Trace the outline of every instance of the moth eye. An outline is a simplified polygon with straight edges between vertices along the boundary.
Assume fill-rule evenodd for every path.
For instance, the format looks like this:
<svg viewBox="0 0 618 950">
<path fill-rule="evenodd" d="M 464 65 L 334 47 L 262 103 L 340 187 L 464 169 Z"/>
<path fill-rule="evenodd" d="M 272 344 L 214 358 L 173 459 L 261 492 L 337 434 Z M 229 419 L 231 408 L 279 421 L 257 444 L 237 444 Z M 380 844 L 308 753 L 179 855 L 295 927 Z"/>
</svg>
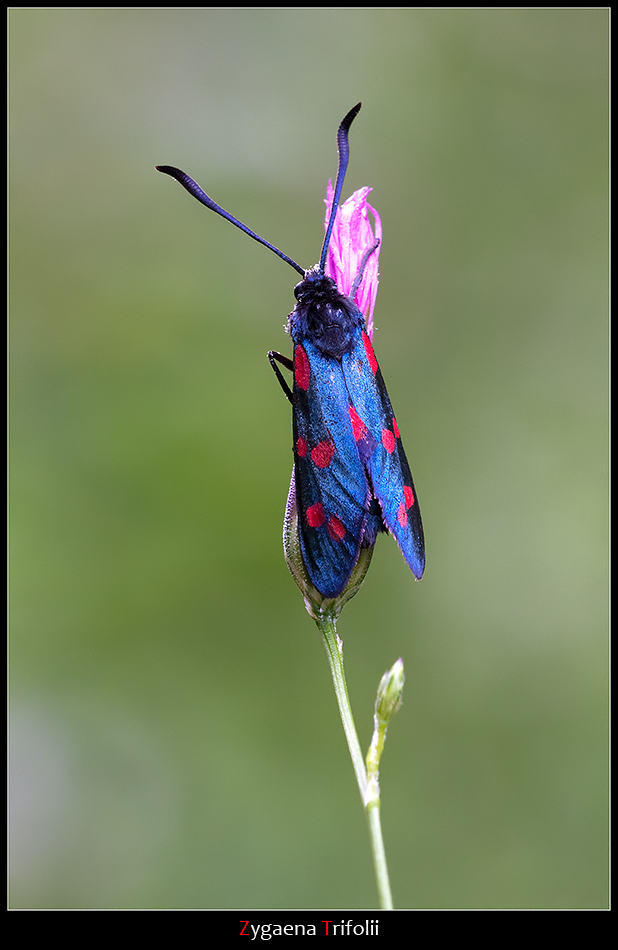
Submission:
<svg viewBox="0 0 618 950">
<path fill-rule="evenodd" d="M 300 300 L 302 295 L 302 283 L 304 282 L 299 282 L 294 288 L 294 295 L 297 300 Z"/>
</svg>

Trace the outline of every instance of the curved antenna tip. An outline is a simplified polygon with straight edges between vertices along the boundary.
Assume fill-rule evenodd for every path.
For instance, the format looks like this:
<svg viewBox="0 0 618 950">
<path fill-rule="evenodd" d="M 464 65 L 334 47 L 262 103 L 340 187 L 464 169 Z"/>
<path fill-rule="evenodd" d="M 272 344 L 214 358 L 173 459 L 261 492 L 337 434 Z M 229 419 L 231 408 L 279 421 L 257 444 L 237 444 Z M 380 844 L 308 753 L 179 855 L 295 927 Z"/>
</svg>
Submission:
<svg viewBox="0 0 618 950">
<path fill-rule="evenodd" d="M 154 166 L 157 171 L 170 175 L 170 176 L 178 179 L 178 175 L 183 175 L 184 173 L 179 169 L 173 166 L 163 165 Z"/>
<path fill-rule="evenodd" d="M 343 128 L 347 133 L 353 121 L 358 114 L 362 106 L 362 102 L 359 102 L 348 112 L 340 124 L 340 128 Z"/>
<path fill-rule="evenodd" d="M 320 271 L 324 274 L 329 245 L 346 172 L 349 158 L 348 132 L 351 125 L 361 108 L 362 103 L 358 102 L 346 115 L 339 126 L 337 134 L 337 145 L 339 157 L 339 162 L 331 212 L 321 253 L 319 265 Z"/>
<path fill-rule="evenodd" d="M 292 259 L 286 255 L 279 249 L 262 238 L 211 199 L 193 179 L 180 169 L 173 166 L 161 165 L 154 168 L 158 171 L 167 174 L 179 182 L 191 195 L 208 208 L 223 217 L 259 243 L 267 247 L 283 260 L 295 269 L 301 276 L 305 276 L 306 271 Z"/>
</svg>

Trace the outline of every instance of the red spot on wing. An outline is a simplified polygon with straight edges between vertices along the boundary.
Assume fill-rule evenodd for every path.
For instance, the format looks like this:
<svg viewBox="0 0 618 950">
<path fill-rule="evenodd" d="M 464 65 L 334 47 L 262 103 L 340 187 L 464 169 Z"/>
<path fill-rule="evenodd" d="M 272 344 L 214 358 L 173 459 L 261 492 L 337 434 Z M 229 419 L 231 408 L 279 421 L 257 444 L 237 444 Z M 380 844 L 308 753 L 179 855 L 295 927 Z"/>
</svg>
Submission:
<svg viewBox="0 0 618 950">
<path fill-rule="evenodd" d="M 296 443 L 296 449 L 298 456 L 303 458 L 307 455 L 308 447 L 306 440 L 302 436 L 298 436 Z"/>
<path fill-rule="evenodd" d="M 345 527 L 339 519 L 334 516 L 330 516 L 327 526 L 328 533 L 333 540 L 341 540 L 345 537 L 346 531 Z"/>
<path fill-rule="evenodd" d="M 301 389 L 306 390 L 309 388 L 310 378 L 310 366 L 308 357 L 306 352 L 302 345 L 297 345 L 294 351 L 294 374 L 296 383 Z"/>
<path fill-rule="evenodd" d="M 310 527 L 318 528 L 324 523 L 325 517 L 323 507 L 321 503 L 317 503 L 306 509 L 306 518 L 307 522 Z"/>
<path fill-rule="evenodd" d="M 403 489 L 404 493 L 405 502 L 406 508 L 410 508 L 414 504 L 415 498 L 411 487 L 404 485 Z"/>
<path fill-rule="evenodd" d="M 352 425 L 354 438 L 357 442 L 363 439 L 367 431 L 365 425 L 358 415 L 354 407 L 350 404 L 349 409 L 349 413 Z"/>
<path fill-rule="evenodd" d="M 402 528 L 405 528 L 407 524 L 407 513 L 406 506 L 403 501 L 401 502 L 398 509 L 398 520 Z"/>
<path fill-rule="evenodd" d="M 374 376 L 377 372 L 378 366 L 374 351 L 371 342 L 369 338 L 365 332 L 362 333 L 363 342 L 366 354 Z"/>
<path fill-rule="evenodd" d="M 395 438 L 393 434 L 390 430 L 385 428 L 381 432 L 382 443 L 387 452 L 390 454 L 394 451 L 395 445 Z"/>
<path fill-rule="evenodd" d="M 326 468 L 331 462 L 335 452 L 334 444 L 330 441 L 322 441 L 312 449 L 311 456 L 314 464 L 320 468 Z"/>
<path fill-rule="evenodd" d="M 395 417 L 393 417 L 392 422 L 393 426 L 393 430 L 396 438 L 400 438 L 400 433 L 398 427 L 397 421 L 396 421 Z"/>
</svg>

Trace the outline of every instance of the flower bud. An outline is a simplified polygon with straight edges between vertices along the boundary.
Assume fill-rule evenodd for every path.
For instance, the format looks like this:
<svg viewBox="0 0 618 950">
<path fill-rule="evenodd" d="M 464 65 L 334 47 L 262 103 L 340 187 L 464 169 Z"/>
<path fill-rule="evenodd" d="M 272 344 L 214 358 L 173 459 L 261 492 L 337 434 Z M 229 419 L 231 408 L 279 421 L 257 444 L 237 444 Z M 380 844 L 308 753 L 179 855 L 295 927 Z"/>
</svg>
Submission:
<svg viewBox="0 0 618 950">
<path fill-rule="evenodd" d="M 375 714 L 379 724 L 383 726 L 387 726 L 395 713 L 400 707 L 402 703 L 402 692 L 405 678 L 403 662 L 400 657 L 390 670 L 386 671 L 381 680 L 378 688 L 375 709 Z"/>
</svg>

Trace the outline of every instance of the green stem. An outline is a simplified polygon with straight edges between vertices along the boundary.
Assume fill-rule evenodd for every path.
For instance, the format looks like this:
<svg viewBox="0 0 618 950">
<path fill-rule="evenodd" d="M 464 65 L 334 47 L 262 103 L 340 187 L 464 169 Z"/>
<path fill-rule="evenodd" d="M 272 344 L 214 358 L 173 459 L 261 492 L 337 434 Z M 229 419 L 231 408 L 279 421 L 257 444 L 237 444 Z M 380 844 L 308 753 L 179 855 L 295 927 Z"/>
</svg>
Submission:
<svg viewBox="0 0 618 950">
<path fill-rule="evenodd" d="M 393 903 L 391 893 L 380 819 L 380 806 L 379 801 L 367 806 L 367 815 L 372 843 L 375 870 L 380 898 L 381 909 L 393 909 Z"/>
<path fill-rule="evenodd" d="M 369 782 L 355 726 L 345 680 L 342 643 L 337 635 L 335 620 L 331 614 L 323 613 L 316 620 L 322 633 L 328 657 L 341 718 L 368 823 L 381 909 L 393 909 L 392 901 L 380 820 L 379 788 L 376 773 Z"/>
<path fill-rule="evenodd" d="M 343 663 L 342 645 L 337 635 L 334 619 L 330 617 L 322 617 L 319 625 L 323 636 L 328 657 L 341 718 L 364 807 L 366 806 L 367 779 L 364 760 L 361 750 L 356 730 L 346 685 Z"/>
</svg>

